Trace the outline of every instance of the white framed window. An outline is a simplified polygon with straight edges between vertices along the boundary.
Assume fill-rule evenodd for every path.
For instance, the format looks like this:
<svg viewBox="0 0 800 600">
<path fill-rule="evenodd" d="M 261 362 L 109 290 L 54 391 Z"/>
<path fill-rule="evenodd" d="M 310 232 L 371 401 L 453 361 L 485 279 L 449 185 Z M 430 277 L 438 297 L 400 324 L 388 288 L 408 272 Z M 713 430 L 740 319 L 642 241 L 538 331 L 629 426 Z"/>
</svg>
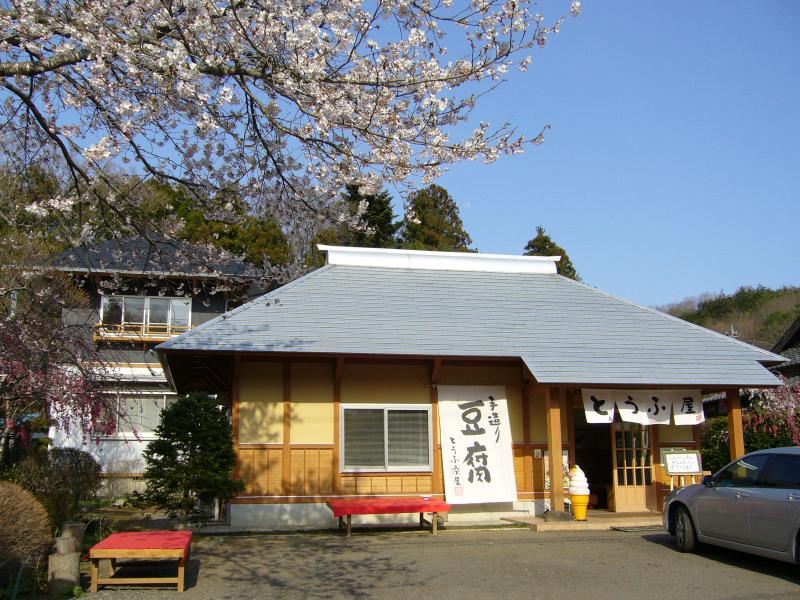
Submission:
<svg viewBox="0 0 800 600">
<path fill-rule="evenodd" d="M 140 296 L 131 296 L 103 295 L 101 301 L 100 320 L 103 325 L 116 325 L 123 329 L 140 329 L 169 331 L 174 330 L 185 331 L 191 327 L 191 298 L 184 297 Z"/>
<path fill-rule="evenodd" d="M 341 432 L 340 467 L 342 472 L 377 471 L 431 471 L 433 462 L 431 407 L 427 405 L 399 405 L 343 404 L 341 408 L 340 421 Z"/>
<path fill-rule="evenodd" d="M 156 392 L 141 392 L 137 393 L 114 393 L 116 404 L 116 415 L 108 417 L 116 421 L 115 433 L 105 437 L 128 436 L 135 434 L 145 439 L 154 437 L 154 433 L 160 422 L 161 412 L 178 399 L 176 394 Z"/>
</svg>

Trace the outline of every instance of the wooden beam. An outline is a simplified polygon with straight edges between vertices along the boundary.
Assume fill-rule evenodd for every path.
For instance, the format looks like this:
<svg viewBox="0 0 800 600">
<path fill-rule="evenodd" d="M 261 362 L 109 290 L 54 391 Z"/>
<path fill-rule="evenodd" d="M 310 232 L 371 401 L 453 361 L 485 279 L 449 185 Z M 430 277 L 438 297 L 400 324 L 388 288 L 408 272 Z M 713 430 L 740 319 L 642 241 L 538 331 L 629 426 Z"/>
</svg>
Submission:
<svg viewBox="0 0 800 600">
<path fill-rule="evenodd" d="M 654 503 L 647 508 L 653 512 L 659 512 L 661 505 L 659 494 L 658 470 L 660 462 L 660 454 L 659 425 L 648 426 L 650 443 L 650 464 L 652 493 L 648 495 L 648 500 Z"/>
<path fill-rule="evenodd" d="M 566 417 L 568 437 L 568 456 L 570 465 L 576 465 L 575 429 L 574 424 L 574 415 L 575 411 L 573 405 L 573 394 L 574 390 L 570 389 L 565 391 L 562 401 L 563 410 L 566 411 Z"/>
<path fill-rule="evenodd" d="M 739 458 L 745 454 L 741 404 L 740 394 L 738 389 L 728 389 L 726 392 L 726 401 L 728 409 L 728 421 L 730 452 L 731 461 Z"/>
<path fill-rule="evenodd" d="M 336 358 L 335 369 L 335 381 L 337 384 L 340 383 L 343 376 L 345 360 L 344 356 L 340 356 Z"/>
<path fill-rule="evenodd" d="M 288 360 L 283 363 L 283 419 L 282 464 L 282 488 L 285 494 L 291 493 L 291 386 L 291 364 Z"/>
<path fill-rule="evenodd" d="M 523 434 L 523 443 L 528 445 L 531 441 L 530 430 L 530 405 L 531 387 L 529 383 L 525 382 L 521 387 L 522 403 Z"/>
<path fill-rule="evenodd" d="M 530 408 L 531 386 L 527 380 L 521 385 L 522 405 L 523 433 L 523 488 L 525 492 L 533 492 L 533 461 L 531 444 L 530 425 Z"/>
<path fill-rule="evenodd" d="M 233 364 L 232 383 L 231 414 L 232 436 L 234 447 L 238 447 L 239 441 L 239 419 L 240 397 L 240 378 L 241 364 L 240 357 L 238 354 L 234 356 Z M 239 479 L 239 455 L 237 451 L 237 458 L 236 465 L 234 469 L 234 479 Z M 246 487 L 249 482 L 245 482 Z"/>
<path fill-rule="evenodd" d="M 432 488 L 433 493 L 439 494 L 443 492 L 442 457 L 439 420 L 438 391 L 434 374 L 437 370 L 436 363 L 442 364 L 438 358 L 434 363 L 431 375 L 430 396 L 430 402 L 432 406 L 433 449 Z"/>
<path fill-rule="evenodd" d="M 344 370 L 344 366 L 345 360 L 343 356 L 338 356 L 335 361 L 334 369 L 333 388 L 333 399 L 334 445 L 332 454 L 333 494 L 340 496 L 342 488 L 342 480 L 340 466 L 340 451 L 341 447 L 340 432 L 340 418 L 341 386 Z"/>
<path fill-rule="evenodd" d="M 442 364 L 442 358 L 435 358 L 433 361 L 431 372 L 430 383 L 435 386 L 439 381 Z"/>
<path fill-rule="evenodd" d="M 562 392 L 560 387 L 550 387 L 548 391 L 547 406 L 547 433 L 549 460 L 550 490 L 551 510 L 555 512 L 564 512 L 564 506 L 562 451 Z"/>
</svg>

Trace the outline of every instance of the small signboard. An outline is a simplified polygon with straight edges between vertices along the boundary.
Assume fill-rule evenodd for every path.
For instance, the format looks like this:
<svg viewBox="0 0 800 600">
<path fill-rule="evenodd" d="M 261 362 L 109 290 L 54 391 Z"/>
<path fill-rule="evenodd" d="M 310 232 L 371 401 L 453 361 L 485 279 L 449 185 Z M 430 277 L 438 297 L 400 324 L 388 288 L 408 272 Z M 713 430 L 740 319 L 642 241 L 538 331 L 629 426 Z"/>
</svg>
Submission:
<svg viewBox="0 0 800 600">
<path fill-rule="evenodd" d="M 665 462 L 664 464 L 667 475 L 671 476 L 694 475 L 698 475 L 702 474 L 702 465 L 700 452 L 696 450 L 675 450 L 677 451 L 665 452 L 664 455 Z"/>
<path fill-rule="evenodd" d="M 669 453 L 683 451 L 687 449 L 684 447 L 661 447 L 660 450 L 660 458 L 659 462 L 662 466 L 666 465 L 666 460 L 665 455 Z"/>
</svg>

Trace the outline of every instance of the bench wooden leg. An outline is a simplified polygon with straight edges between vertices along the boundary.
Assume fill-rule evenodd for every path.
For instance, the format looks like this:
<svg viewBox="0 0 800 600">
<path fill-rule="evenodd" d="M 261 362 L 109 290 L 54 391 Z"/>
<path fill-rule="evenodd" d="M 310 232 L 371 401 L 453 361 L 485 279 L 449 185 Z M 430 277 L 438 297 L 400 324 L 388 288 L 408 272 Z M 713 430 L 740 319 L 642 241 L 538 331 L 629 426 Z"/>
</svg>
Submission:
<svg viewBox="0 0 800 600">
<path fill-rule="evenodd" d="M 352 535 L 352 515 L 348 514 L 346 518 L 347 537 L 351 537 Z"/>
<path fill-rule="evenodd" d="M 434 512 L 432 514 L 432 534 L 435 535 L 437 534 L 438 526 L 438 513 Z"/>
<path fill-rule="evenodd" d="M 94 593 L 98 591 L 99 567 L 99 559 L 91 559 L 91 577 L 90 592 Z"/>
<path fill-rule="evenodd" d="M 420 512 L 419 515 L 419 523 L 420 529 L 424 529 L 425 528 L 425 524 L 424 513 Z"/>
<path fill-rule="evenodd" d="M 341 515 L 339 518 L 338 516 L 338 526 L 339 530 L 343 529 L 344 527 L 344 519 Z"/>
<path fill-rule="evenodd" d="M 178 592 L 184 592 L 185 588 L 185 569 L 187 561 L 183 560 L 179 560 L 178 566 L 177 589 Z"/>
</svg>

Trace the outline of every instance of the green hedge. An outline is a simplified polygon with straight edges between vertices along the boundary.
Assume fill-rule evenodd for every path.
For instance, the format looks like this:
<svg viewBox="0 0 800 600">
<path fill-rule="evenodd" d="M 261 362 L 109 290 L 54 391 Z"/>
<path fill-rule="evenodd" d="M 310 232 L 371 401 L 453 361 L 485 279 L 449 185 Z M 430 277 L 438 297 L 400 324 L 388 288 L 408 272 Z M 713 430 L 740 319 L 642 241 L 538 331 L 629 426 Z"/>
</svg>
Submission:
<svg viewBox="0 0 800 600">
<path fill-rule="evenodd" d="M 730 462 L 728 423 L 727 416 L 719 416 L 707 419 L 703 426 L 701 434 L 701 452 L 704 469 L 716 472 Z M 790 446 L 794 445 L 788 430 L 780 431 L 776 434 L 745 428 L 744 433 L 745 448 L 747 452 L 768 448 Z"/>
</svg>

